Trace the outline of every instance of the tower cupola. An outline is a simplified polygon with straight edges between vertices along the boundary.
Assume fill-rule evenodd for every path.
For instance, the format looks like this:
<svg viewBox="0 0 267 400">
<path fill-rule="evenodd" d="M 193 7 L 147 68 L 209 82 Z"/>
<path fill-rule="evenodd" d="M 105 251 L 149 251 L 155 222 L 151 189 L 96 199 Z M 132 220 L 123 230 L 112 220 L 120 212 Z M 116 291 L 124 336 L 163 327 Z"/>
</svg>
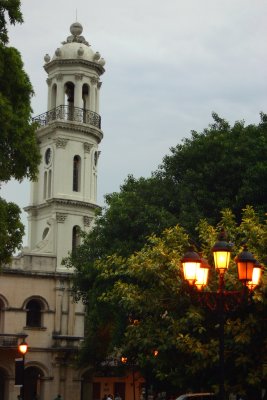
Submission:
<svg viewBox="0 0 267 400">
<path fill-rule="evenodd" d="M 99 52 L 94 52 L 89 44 L 81 34 L 83 30 L 83 26 L 77 22 L 71 25 L 70 29 L 71 35 L 67 37 L 66 41 L 62 41 L 62 46 L 56 49 L 54 56 L 52 57 L 52 61 L 69 60 L 74 60 L 76 59 L 83 60 L 94 63 L 96 68 L 99 72 L 100 76 L 104 71 L 103 67 L 106 61 L 101 57 Z M 47 59 L 45 55 L 45 61 L 47 64 L 45 67 L 46 71 L 48 72 L 51 60 L 49 54 Z"/>
<path fill-rule="evenodd" d="M 84 30 L 80 23 L 76 22 L 71 25 L 70 30 L 71 35 L 67 37 L 66 41 L 62 41 L 62 46 L 57 48 L 52 58 L 47 53 L 44 58 L 45 63 L 44 68 L 48 75 L 48 83 L 50 90 L 48 90 L 48 110 L 52 109 L 58 106 L 72 103 L 74 107 L 89 109 L 95 112 L 99 112 L 98 90 L 90 93 L 87 91 L 94 84 L 100 88 L 99 82 L 99 78 L 104 72 L 105 61 L 98 51 L 94 52 L 89 44 L 81 34 Z M 70 74 L 74 75 L 75 82 L 66 82 L 64 87 L 58 83 L 63 77 L 64 73 L 68 75 Z"/>
</svg>

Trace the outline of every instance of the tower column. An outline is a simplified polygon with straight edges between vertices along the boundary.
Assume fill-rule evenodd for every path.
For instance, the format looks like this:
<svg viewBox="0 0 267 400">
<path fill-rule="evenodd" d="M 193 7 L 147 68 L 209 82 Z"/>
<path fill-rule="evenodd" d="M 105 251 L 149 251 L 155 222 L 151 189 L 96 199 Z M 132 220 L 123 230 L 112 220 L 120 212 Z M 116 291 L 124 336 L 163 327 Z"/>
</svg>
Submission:
<svg viewBox="0 0 267 400">
<path fill-rule="evenodd" d="M 56 107 L 60 106 L 65 104 L 65 93 L 64 89 L 63 76 L 60 74 L 59 73 L 56 77 L 57 81 L 57 92 L 56 103 Z"/>
<path fill-rule="evenodd" d="M 46 82 L 47 82 L 48 88 L 48 94 L 47 109 L 48 111 L 51 110 L 52 106 L 51 108 L 51 89 L 52 79 L 50 78 L 48 78 Z"/>
<path fill-rule="evenodd" d="M 80 75 L 76 75 L 75 79 L 76 81 L 75 85 L 74 98 L 74 107 L 83 108 L 82 88 L 83 83 L 82 80 L 82 76 Z"/>
<path fill-rule="evenodd" d="M 88 174 L 88 171 L 91 171 L 92 167 L 92 163 L 91 161 L 92 157 L 93 145 L 85 141 L 84 146 L 84 201 L 90 201 L 91 199 L 91 174 Z"/>
<path fill-rule="evenodd" d="M 94 85 L 95 81 L 94 78 L 91 78 L 90 93 L 90 106 L 92 111 L 96 111 L 95 104 L 95 83 Z"/>
</svg>

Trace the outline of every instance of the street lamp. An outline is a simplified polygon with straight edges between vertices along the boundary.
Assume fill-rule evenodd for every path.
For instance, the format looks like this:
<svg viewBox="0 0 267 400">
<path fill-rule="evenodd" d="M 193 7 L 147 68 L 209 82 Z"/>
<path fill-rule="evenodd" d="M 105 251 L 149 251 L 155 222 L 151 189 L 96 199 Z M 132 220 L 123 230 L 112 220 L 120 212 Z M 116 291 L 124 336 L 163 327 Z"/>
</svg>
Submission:
<svg viewBox="0 0 267 400">
<path fill-rule="evenodd" d="M 18 350 L 22 355 L 23 361 L 22 366 L 23 364 L 22 373 L 22 384 L 21 388 L 20 395 L 21 400 L 24 400 L 24 384 L 25 378 L 24 374 L 25 368 L 25 354 L 27 353 L 28 349 L 28 345 L 25 340 L 24 338 L 23 340 L 18 346 Z"/>
<path fill-rule="evenodd" d="M 235 261 L 237 265 L 238 277 L 239 281 L 243 284 L 243 291 L 226 291 L 224 277 L 230 262 L 231 247 L 229 243 L 225 241 L 225 233 L 221 232 L 217 241 L 212 248 L 215 268 L 219 275 L 218 291 L 214 292 L 203 292 L 202 300 L 206 303 L 209 308 L 217 311 L 219 319 L 219 366 L 220 370 L 219 393 L 219 400 L 225 400 L 224 375 L 224 329 L 225 307 L 229 305 L 225 302 L 229 299 L 229 295 L 237 299 L 243 298 L 243 295 L 252 290 L 259 284 L 262 270 L 261 266 L 245 246 L 242 252 L 236 257 Z M 188 282 L 190 286 L 196 287 L 200 292 L 207 284 L 210 267 L 205 259 L 204 259 L 191 247 L 181 260 L 184 275 L 184 279 Z"/>
</svg>

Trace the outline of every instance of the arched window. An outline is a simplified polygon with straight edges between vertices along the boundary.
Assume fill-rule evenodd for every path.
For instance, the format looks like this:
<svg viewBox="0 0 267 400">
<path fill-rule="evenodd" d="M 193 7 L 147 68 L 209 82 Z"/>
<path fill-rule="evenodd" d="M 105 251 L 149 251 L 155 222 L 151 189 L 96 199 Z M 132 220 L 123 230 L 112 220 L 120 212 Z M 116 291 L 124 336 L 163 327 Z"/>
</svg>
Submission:
<svg viewBox="0 0 267 400">
<path fill-rule="evenodd" d="M 67 120 L 74 120 L 74 93 L 75 85 L 71 82 L 67 82 L 65 85 L 65 105 L 67 105 L 67 107 L 65 109 L 66 114 L 65 116 Z"/>
<path fill-rule="evenodd" d="M 77 192 L 80 191 L 80 185 L 81 167 L 81 160 L 80 156 L 76 155 L 75 155 L 73 159 L 73 191 Z"/>
<path fill-rule="evenodd" d="M 46 227 L 43 232 L 42 236 L 42 240 L 44 240 L 47 236 L 49 231 L 49 227 Z"/>
<path fill-rule="evenodd" d="M 24 373 L 24 382 L 25 386 L 24 391 L 24 398 L 27 399 L 39 399 L 44 397 L 44 392 L 43 394 L 44 389 L 43 384 L 44 386 L 44 381 L 43 379 L 44 375 L 43 371 L 39 368 L 38 367 L 30 366 L 31 367 L 26 367 Z"/>
<path fill-rule="evenodd" d="M 75 251 L 80 244 L 80 227 L 76 225 L 76 226 L 73 227 L 72 234 L 72 252 L 76 252 Z"/>
<path fill-rule="evenodd" d="M 42 323 L 42 311 L 43 307 L 41 303 L 38 299 L 32 299 L 27 303 L 26 308 L 27 313 L 26 318 L 26 326 L 29 327 L 41 327 Z"/>
</svg>

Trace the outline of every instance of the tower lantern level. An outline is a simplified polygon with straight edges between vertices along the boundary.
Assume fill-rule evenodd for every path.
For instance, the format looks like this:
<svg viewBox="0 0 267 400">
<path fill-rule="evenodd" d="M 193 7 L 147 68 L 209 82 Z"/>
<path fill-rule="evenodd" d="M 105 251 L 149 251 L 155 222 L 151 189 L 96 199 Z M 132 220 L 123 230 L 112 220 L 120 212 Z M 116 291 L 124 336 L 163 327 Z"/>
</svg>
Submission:
<svg viewBox="0 0 267 400">
<path fill-rule="evenodd" d="M 89 231 L 97 206 L 97 172 L 99 153 L 98 146 L 103 137 L 99 112 L 100 77 L 104 72 L 104 60 L 99 53 L 92 50 L 89 44 L 81 34 L 83 30 L 82 25 L 77 22 L 70 26 L 71 35 L 63 42 L 61 47 L 57 48 L 52 59 L 47 53 L 44 58 L 45 62 L 44 68 L 48 75 L 47 81 L 48 89 L 48 111 L 33 119 L 38 123 L 38 128 L 36 133 L 42 158 L 39 168 L 38 180 L 32 183 L 30 205 L 24 209 L 28 212 L 29 230 L 29 252 L 37 255 L 54 256 L 56 260 L 56 271 L 64 271 L 64 267 L 61 263 L 62 259 L 80 243 L 79 231 Z"/>
</svg>

